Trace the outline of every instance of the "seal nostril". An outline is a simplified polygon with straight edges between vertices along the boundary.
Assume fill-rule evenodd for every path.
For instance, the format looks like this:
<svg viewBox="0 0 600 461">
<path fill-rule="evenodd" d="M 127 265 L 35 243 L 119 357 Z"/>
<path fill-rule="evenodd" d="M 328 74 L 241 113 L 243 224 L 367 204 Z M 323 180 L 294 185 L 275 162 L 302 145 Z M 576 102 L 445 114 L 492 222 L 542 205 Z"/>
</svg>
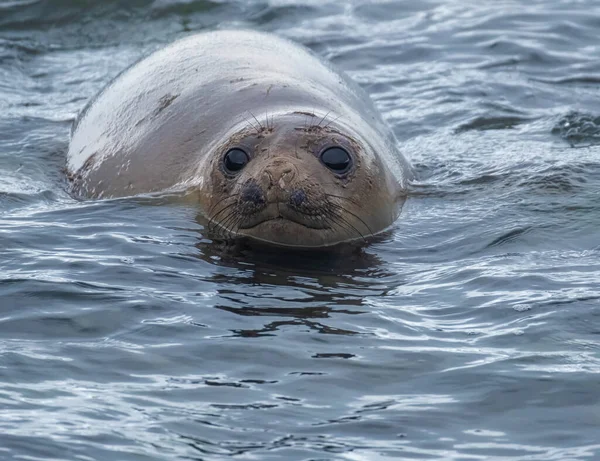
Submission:
<svg viewBox="0 0 600 461">
<path fill-rule="evenodd" d="M 244 186 L 242 193 L 241 200 L 244 202 L 249 202 L 258 205 L 264 204 L 265 200 L 264 201 L 264 196 L 261 188 L 256 184 L 251 183 Z"/>
<path fill-rule="evenodd" d="M 290 202 L 293 206 L 298 207 L 302 205 L 306 200 L 307 198 L 305 192 L 302 190 L 294 190 L 290 196 Z"/>
</svg>

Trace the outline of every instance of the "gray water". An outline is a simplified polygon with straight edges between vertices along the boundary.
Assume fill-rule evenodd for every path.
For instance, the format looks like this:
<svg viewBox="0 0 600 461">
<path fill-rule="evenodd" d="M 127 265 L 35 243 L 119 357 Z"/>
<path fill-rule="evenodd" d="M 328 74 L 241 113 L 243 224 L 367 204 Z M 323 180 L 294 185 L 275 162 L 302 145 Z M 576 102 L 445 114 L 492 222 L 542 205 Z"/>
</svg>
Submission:
<svg viewBox="0 0 600 461">
<path fill-rule="evenodd" d="M 275 0 L 0 0 L 0 460 L 349 460 L 600 460 L 600 3 L 596 0 L 412 0 L 408 1 Z M 310 255 L 287 257 L 249 249 L 230 255 L 205 237 L 194 206 L 170 196 L 91 202 L 76 201 L 67 194 L 63 171 L 70 124 L 88 100 L 126 66 L 166 43 L 196 31 L 244 26 L 274 32 L 304 44 L 341 67 L 371 94 L 419 174 L 395 229 L 358 251 L 341 257 Z"/>
</svg>

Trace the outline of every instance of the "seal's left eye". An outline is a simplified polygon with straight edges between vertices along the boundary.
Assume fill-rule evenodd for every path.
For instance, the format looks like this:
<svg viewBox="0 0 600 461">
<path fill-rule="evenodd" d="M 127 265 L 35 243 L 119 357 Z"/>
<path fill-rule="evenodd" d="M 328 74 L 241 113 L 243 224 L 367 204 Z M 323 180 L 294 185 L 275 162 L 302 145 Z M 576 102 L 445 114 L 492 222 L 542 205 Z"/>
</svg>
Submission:
<svg viewBox="0 0 600 461">
<path fill-rule="evenodd" d="M 228 172 L 235 173 L 239 171 L 244 168 L 249 161 L 248 155 L 242 150 L 238 148 L 234 148 L 229 150 L 226 154 L 224 158 L 224 164 L 225 168 Z"/>
<path fill-rule="evenodd" d="M 352 159 L 349 154 L 346 150 L 340 147 L 331 147 L 322 152 L 320 159 L 329 169 L 338 174 L 342 174 L 348 171 L 352 164 Z"/>
</svg>

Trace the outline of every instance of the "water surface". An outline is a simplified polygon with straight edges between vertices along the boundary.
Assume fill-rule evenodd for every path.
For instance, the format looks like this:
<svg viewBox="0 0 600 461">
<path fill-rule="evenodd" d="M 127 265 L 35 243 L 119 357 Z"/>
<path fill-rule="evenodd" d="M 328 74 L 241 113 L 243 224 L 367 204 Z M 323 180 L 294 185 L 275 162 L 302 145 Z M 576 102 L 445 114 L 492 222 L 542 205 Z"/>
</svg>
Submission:
<svg viewBox="0 0 600 461">
<path fill-rule="evenodd" d="M 595 0 L 458 1 L 137 0 L 133 1 L 1 0 L 0 5 L 0 460 L 313 460 L 600 460 L 600 59 L 600 7 Z M 242 26 L 274 32 L 304 44 L 341 67 L 369 92 L 397 135 L 401 149 L 417 168 L 419 178 L 395 228 L 360 252 L 337 257 L 306 255 L 291 260 L 249 249 L 236 254 L 225 253 L 205 237 L 194 206 L 169 196 L 80 203 L 67 195 L 63 171 L 70 124 L 87 101 L 126 66 L 170 41 L 198 31 Z"/>
</svg>

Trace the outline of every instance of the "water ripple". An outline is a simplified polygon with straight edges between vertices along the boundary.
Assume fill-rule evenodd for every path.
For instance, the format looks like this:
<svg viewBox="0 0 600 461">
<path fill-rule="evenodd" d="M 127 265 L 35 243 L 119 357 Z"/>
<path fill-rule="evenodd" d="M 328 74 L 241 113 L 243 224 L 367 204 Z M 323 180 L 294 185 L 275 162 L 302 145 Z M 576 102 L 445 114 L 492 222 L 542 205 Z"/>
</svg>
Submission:
<svg viewBox="0 0 600 461">
<path fill-rule="evenodd" d="M 274 0 L 151 0 L 92 2 L 65 0 L 0 1 L 0 386 L 0 458 L 41 460 L 280 459 L 576 460 L 597 458 L 600 289 L 598 118 L 597 95 L 600 73 L 597 38 L 600 14 L 592 0 L 461 2 L 449 0 L 365 2 Z M 67 195 L 63 169 L 70 124 L 86 101 L 129 64 L 167 42 L 199 30 L 231 27 L 260 28 L 297 40 L 339 65 L 370 93 L 418 171 L 399 223 L 365 247 L 343 253 L 290 255 L 250 248 L 226 249 L 207 239 L 191 194 L 169 194 L 99 202 L 78 202 Z"/>
</svg>

